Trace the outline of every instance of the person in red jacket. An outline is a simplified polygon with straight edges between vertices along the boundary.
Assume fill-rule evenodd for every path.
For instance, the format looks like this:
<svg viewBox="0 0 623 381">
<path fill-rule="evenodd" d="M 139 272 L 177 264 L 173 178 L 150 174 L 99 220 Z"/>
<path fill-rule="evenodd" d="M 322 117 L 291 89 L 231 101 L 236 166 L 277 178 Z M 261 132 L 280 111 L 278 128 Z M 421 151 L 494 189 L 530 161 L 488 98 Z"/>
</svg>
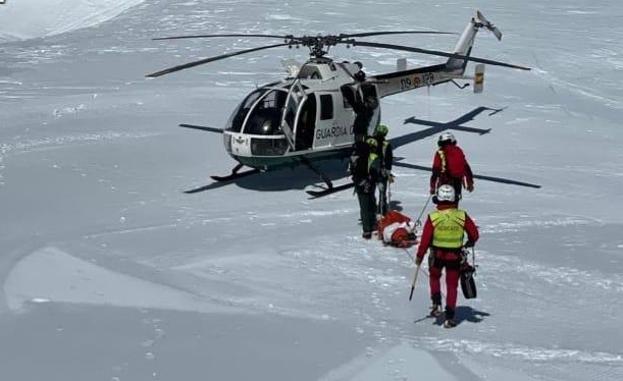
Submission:
<svg viewBox="0 0 623 381">
<path fill-rule="evenodd" d="M 439 187 L 433 201 L 437 206 L 437 210 L 430 213 L 425 224 L 416 256 L 416 263 L 418 267 L 422 262 L 427 250 L 431 248 L 429 256 L 429 275 L 430 293 L 432 302 L 431 315 L 437 317 L 441 315 L 441 295 L 440 280 L 443 268 L 446 268 L 446 289 L 447 289 L 444 327 L 451 328 L 457 324 L 454 318 L 461 264 L 462 260 L 462 248 L 473 246 L 480 236 L 474 222 L 465 211 L 457 208 L 456 195 L 453 187 L 445 183 Z M 464 245 L 465 233 L 467 233 L 468 241 Z"/>
<path fill-rule="evenodd" d="M 438 144 L 439 148 L 436 152 L 433 161 L 432 174 L 430 180 L 430 194 L 434 194 L 439 186 L 443 184 L 448 184 L 454 187 L 457 198 L 457 203 L 461 198 L 461 192 L 463 185 L 471 193 L 474 188 L 473 175 L 470 167 L 461 148 L 457 146 L 455 136 L 449 132 L 443 132 L 438 139 Z"/>
</svg>

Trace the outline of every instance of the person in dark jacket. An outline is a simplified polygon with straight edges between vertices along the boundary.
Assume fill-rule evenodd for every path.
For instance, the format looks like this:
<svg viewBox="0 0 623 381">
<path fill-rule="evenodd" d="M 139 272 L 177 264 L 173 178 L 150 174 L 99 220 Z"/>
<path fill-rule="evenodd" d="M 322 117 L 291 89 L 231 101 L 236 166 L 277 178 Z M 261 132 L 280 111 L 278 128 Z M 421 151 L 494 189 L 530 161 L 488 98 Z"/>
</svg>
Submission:
<svg viewBox="0 0 623 381">
<path fill-rule="evenodd" d="M 439 187 L 433 200 L 437 205 L 437 210 L 429 214 L 425 224 L 416 256 L 416 263 L 419 267 L 427 251 L 430 247 L 429 262 L 429 281 L 432 304 L 431 315 L 436 317 L 441 315 L 441 294 L 440 279 L 444 267 L 446 272 L 446 291 L 447 289 L 444 327 L 451 328 L 457 324 L 454 319 L 463 247 L 472 247 L 479 238 L 478 230 L 474 222 L 465 211 L 457 208 L 456 194 L 452 186 L 445 184 Z M 468 241 L 464 244 L 465 234 L 467 234 Z"/>
<path fill-rule="evenodd" d="M 355 142 L 354 149 L 350 159 L 350 170 L 355 187 L 355 192 L 357 195 L 360 208 L 360 216 L 362 224 L 363 233 L 362 237 L 365 239 L 370 239 L 374 230 L 376 229 L 376 203 L 375 192 L 377 179 L 379 175 L 380 167 L 378 156 L 376 153 L 376 141 L 373 137 L 366 140 Z"/>
<path fill-rule="evenodd" d="M 388 126 L 380 124 L 375 128 L 374 137 L 377 141 L 377 154 L 379 157 L 381 169 L 377 184 L 379 191 L 378 213 L 382 216 L 386 215 L 389 209 L 388 190 L 388 184 L 393 182 L 393 175 L 391 174 L 393 159 L 393 150 L 390 142 L 386 138 L 388 131 Z"/>
<path fill-rule="evenodd" d="M 346 84 L 341 87 L 341 91 L 343 96 L 353 109 L 355 113 L 355 119 L 353 125 L 353 130 L 356 141 L 363 141 L 367 135 L 369 127 L 375 112 L 379 105 L 374 85 L 366 82 L 366 74 L 361 70 L 353 75 L 355 82 L 354 84 Z"/>
<path fill-rule="evenodd" d="M 454 188 L 457 199 L 457 204 L 461 197 L 463 185 L 471 193 L 474 188 L 474 184 L 472 171 L 461 148 L 459 147 L 453 134 L 449 132 L 445 132 L 440 135 L 438 142 L 439 149 L 435 153 L 430 181 L 430 195 L 434 194 L 439 186 L 445 184 L 449 184 Z"/>
</svg>

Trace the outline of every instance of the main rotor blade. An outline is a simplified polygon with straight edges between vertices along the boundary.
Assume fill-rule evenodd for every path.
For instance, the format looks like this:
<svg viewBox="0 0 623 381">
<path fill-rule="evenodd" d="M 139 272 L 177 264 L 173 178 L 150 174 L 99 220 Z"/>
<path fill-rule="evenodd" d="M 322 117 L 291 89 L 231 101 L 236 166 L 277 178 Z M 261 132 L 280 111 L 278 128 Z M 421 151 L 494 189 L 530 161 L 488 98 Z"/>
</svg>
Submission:
<svg viewBox="0 0 623 381">
<path fill-rule="evenodd" d="M 223 133 L 223 130 L 219 128 L 204 126 L 195 125 L 187 124 L 179 124 L 180 127 L 188 128 L 193 129 L 210 132 L 217 133 Z"/>
<path fill-rule="evenodd" d="M 510 179 L 481 175 L 473 175 L 474 178 L 489 181 L 507 184 L 534 188 L 539 189 L 542 187 L 540 185 L 518 181 Z M 417 165 L 406 163 L 394 161 L 393 165 L 406 168 L 428 171 L 431 172 L 432 168 L 424 166 Z"/>
<path fill-rule="evenodd" d="M 524 70 L 531 70 L 531 68 L 497 61 L 452 53 L 445 52 L 397 45 L 381 43 L 367 42 L 351 40 L 337 42 L 344 44 L 350 44 L 354 46 L 364 46 L 412 52 L 446 57 L 450 58 L 463 59 L 470 61 L 482 63 L 499 66 L 507 67 Z"/>
<path fill-rule="evenodd" d="M 346 34 L 340 34 L 339 37 L 345 38 L 360 37 L 364 37 L 382 35 L 410 34 L 428 34 L 451 35 L 456 35 L 457 33 L 452 32 L 430 31 L 380 31 L 376 32 L 369 32 Z"/>
<path fill-rule="evenodd" d="M 170 73 L 185 69 L 196 66 L 230 57 L 244 54 L 261 50 L 269 49 L 277 47 L 287 46 L 287 43 L 282 43 L 278 44 L 270 45 L 249 49 L 243 50 L 218 56 L 207 58 L 176 66 L 146 75 L 146 77 L 150 77 L 152 78 L 161 76 Z"/>
<path fill-rule="evenodd" d="M 203 35 L 190 35 L 178 36 L 164 37 L 154 38 L 151 40 L 168 40 L 181 39 L 204 38 L 227 37 L 248 37 L 271 38 L 277 38 L 282 39 L 291 38 L 291 35 L 282 35 L 260 34 L 207 34 Z"/>
</svg>

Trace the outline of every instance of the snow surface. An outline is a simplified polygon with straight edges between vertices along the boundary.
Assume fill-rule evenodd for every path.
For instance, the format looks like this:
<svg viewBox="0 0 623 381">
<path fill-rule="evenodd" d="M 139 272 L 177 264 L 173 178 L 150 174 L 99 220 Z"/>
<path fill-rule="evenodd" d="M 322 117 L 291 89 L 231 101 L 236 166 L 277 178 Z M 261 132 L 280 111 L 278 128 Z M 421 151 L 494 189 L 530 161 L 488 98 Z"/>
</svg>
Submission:
<svg viewBox="0 0 623 381">
<path fill-rule="evenodd" d="M 26 380 L 245 380 L 412 380 L 422 378 L 456 380 L 623 380 L 622 330 L 623 296 L 622 138 L 623 8 L 620 1 L 554 0 L 547 2 L 478 0 L 468 5 L 454 1 L 220 1 L 156 0 L 143 2 L 98 25 L 42 38 L 0 44 L 0 271 L 4 291 L 0 296 L 0 378 Z M 262 41 L 241 39 L 151 41 L 153 37 L 181 34 L 239 32 L 312 34 L 417 28 L 459 31 L 478 8 L 505 33 L 501 43 L 486 32 L 478 35 L 473 55 L 533 66 L 532 73 L 487 67 L 484 94 L 476 95 L 449 85 L 383 99 L 383 117 L 393 137 L 424 128 L 402 122 L 411 116 L 445 123 L 479 106 L 506 108 L 495 115 L 480 114 L 469 126 L 493 129 L 487 136 L 455 132 L 476 172 L 543 184 L 539 191 L 479 181 L 462 203 L 479 224 L 483 237 L 477 248 L 479 298 L 470 302 L 459 297 L 458 328 L 447 331 L 425 318 L 428 304 L 426 277 L 422 273 L 412 303 L 407 302 L 413 267 L 407 252 L 361 240 L 356 199 L 349 192 L 311 201 L 302 190 L 318 181 L 312 172 L 283 170 L 191 196 L 182 192 L 210 182 L 208 175 L 228 173 L 234 163 L 224 152 L 220 137 L 176 128 L 178 122 L 222 126 L 240 99 L 257 85 L 282 77 L 281 59 L 305 60 L 306 51 L 273 50 L 238 57 L 153 80 L 144 79 L 146 73 L 194 59 L 259 45 Z M 432 57 L 361 48 L 335 48 L 332 56 L 362 62 L 370 73 L 393 71 L 397 57 L 407 57 L 411 66 L 442 62 Z M 416 217 L 426 200 L 428 174 L 398 168 L 391 199 L 407 213 Z M 374 39 L 432 49 L 452 49 L 456 36 L 393 36 Z M 398 150 L 395 154 L 414 164 L 428 164 L 434 150 L 433 136 Z M 73 29 L 73 21 L 55 25 L 56 32 Z M 21 1 L 11 0 L 0 8 L 0 16 Z M 86 19 L 106 9 L 94 8 L 79 18 Z M 51 10 L 44 21 L 54 24 L 58 17 Z M 326 167 L 337 178 L 339 165 Z"/>
<path fill-rule="evenodd" d="M 96 25 L 114 17 L 127 9 L 144 1 L 145 0 L 15 0 L 5 3 L 0 10 L 0 41 L 7 40 L 25 39 L 48 36 L 71 31 L 77 29 Z"/>
</svg>

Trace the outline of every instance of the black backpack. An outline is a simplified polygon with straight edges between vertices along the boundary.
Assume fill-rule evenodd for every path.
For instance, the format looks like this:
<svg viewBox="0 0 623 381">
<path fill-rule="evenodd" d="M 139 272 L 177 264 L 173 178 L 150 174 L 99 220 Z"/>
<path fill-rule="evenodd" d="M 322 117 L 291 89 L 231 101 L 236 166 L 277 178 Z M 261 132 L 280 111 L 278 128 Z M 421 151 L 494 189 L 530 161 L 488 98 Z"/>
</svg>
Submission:
<svg viewBox="0 0 623 381">
<path fill-rule="evenodd" d="M 472 299 L 477 297 L 477 291 L 475 283 L 474 276 L 476 272 L 476 268 L 468 263 L 467 258 L 467 252 L 463 251 L 463 258 L 460 269 L 460 283 L 463 294 L 466 299 Z"/>
</svg>

